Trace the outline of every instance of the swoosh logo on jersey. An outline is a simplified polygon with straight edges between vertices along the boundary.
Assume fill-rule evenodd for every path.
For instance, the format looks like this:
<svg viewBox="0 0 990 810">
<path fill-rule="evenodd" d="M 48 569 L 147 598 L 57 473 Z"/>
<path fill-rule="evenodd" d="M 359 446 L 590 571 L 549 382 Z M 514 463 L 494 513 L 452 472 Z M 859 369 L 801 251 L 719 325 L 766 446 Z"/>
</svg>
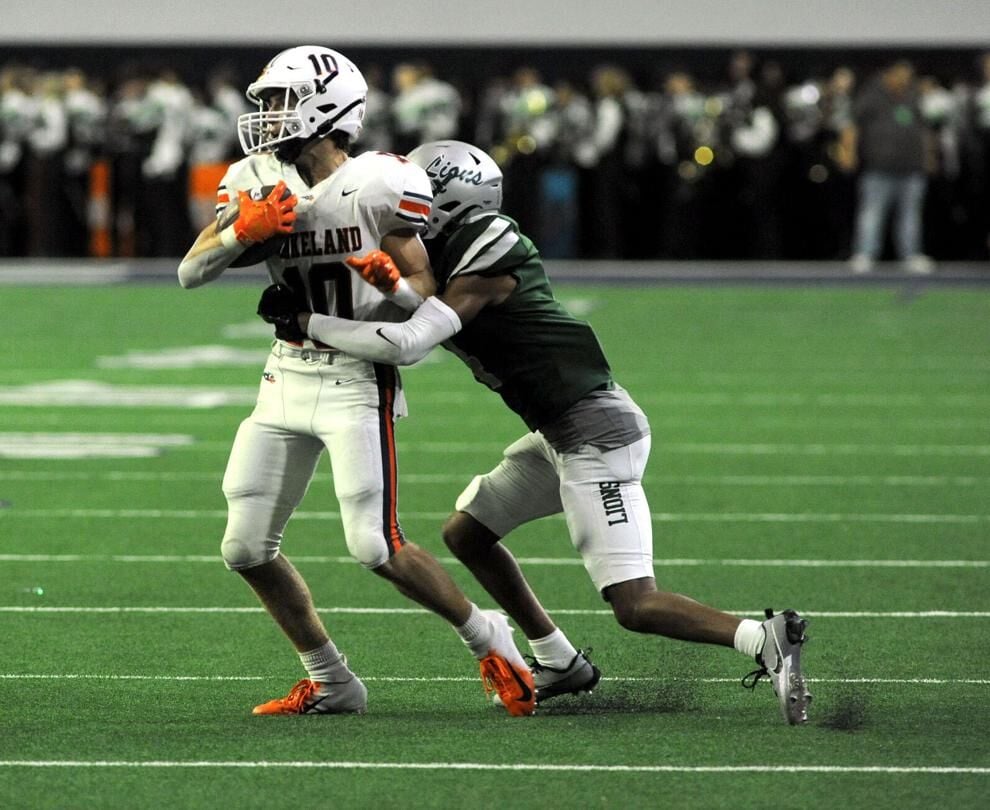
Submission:
<svg viewBox="0 0 990 810">
<path fill-rule="evenodd" d="M 357 191 L 357 188 L 353 188 L 351 189 L 345 190 L 341 192 L 341 197 L 345 197 L 350 195 Z"/>
<path fill-rule="evenodd" d="M 384 327 L 376 329 L 376 334 L 384 340 L 394 346 L 398 347 L 398 344 L 388 338 L 383 332 Z"/>
</svg>

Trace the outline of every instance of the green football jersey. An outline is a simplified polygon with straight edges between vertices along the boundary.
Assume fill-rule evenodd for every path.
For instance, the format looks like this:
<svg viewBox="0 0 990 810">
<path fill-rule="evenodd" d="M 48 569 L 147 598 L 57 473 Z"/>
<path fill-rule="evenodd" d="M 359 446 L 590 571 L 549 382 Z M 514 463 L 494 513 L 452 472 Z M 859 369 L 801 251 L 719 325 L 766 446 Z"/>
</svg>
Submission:
<svg viewBox="0 0 990 810">
<path fill-rule="evenodd" d="M 482 215 L 455 230 L 449 237 L 441 236 L 426 242 L 438 286 L 437 295 L 441 295 L 453 279 L 470 274 L 485 276 L 511 275 L 518 284 L 503 304 L 484 307 L 464 329 L 443 345 L 466 362 L 476 379 L 498 392 L 509 407 L 519 414 L 532 431 L 551 422 L 590 392 L 613 386 L 609 365 L 591 326 L 570 314 L 554 297 L 537 249 L 510 218 L 495 213 Z"/>
</svg>

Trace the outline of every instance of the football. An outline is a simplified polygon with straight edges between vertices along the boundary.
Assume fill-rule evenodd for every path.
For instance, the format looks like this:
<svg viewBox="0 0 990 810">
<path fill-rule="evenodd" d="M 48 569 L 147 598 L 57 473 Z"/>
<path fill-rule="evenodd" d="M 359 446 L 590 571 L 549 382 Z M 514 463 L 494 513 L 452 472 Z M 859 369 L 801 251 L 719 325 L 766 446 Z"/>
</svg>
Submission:
<svg viewBox="0 0 990 810">
<path fill-rule="evenodd" d="M 279 235 L 265 241 L 251 245 L 244 250 L 229 266 L 234 268 L 251 266 L 262 263 L 268 258 L 278 252 L 287 236 Z M 217 221 L 216 229 L 218 233 L 236 220 L 239 212 L 236 198 L 226 207 Z M 269 195 L 274 188 L 273 184 L 250 189 L 249 193 L 252 199 L 259 200 Z M 293 194 L 287 187 L 280 199 L 285 199 Z"/>
</svg>

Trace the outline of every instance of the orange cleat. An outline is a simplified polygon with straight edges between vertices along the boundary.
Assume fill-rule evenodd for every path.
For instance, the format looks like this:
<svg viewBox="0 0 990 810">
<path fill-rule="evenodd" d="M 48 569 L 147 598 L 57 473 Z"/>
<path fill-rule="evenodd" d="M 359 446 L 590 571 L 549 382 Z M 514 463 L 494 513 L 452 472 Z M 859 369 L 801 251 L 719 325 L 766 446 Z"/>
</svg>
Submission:
<svg viewBox="0 0 990 810">
<path fill-rule="evenodd" d="M 255 707 L 252 713 L 256 715 L 342 714 L 350 713 L 357 714 L 365 713 L 367 705 L 367 691 L 363 684 L 356 676 L 343 683 L 324 684 L 307 679 L 300 680 L 284 698 L 277 698 Z"/>
<path fill-rule="evenodd" d="M 480 660 L 480 671 L 486 694 L 496 693 L 501 704 L 512 716 L 526 716 L 534 714 L 536 703 L 536 690 L 532 673 L 512 640 L 512 629 L 503 615 L 496 610 L 482 611 L 488 617 L 492 632 L 488 655 Z"/>
<path fill-rule="evenodd" d="M 497 696 L 499 701 L 512 716 L 528 716 L 534 714 L 536 704 L 535 687 L 531 673 L 528 668 L 522 669 L 513 666 L 504 658 L 495 654 L 490 654 L 480 661 L 480 669 L 485 691 L 489 696 L 493 691 Z"/>
</svg>

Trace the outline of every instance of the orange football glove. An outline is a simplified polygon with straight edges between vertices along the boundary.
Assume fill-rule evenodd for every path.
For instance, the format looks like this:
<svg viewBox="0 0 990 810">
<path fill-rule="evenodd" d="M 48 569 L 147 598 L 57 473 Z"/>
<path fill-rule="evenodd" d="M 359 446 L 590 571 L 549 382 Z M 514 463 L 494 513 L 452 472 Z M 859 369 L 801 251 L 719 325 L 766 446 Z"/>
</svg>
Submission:
<svg viewBox="0 0 990 810">
<path fill-rule="evenodd" d="M 247 191 L 238 191 L 238 216 L 233 225 L 236 237 L 242 244 L 251 244 L 265 241 L 276 235 L 290 233 L 297 214 L 293 210 L 298 201 L 295 194 L 281 199 L 287 188 L 284 181 L 280 181 L 269 194 L 261 200 L 254 200 Z"/>
<path fill-rule="evenodd" d="M 383 251 L 375 249 L 362 257 L 350 257 L 345 260 L 347 264 L 357 271 L 364 280 L 384 293 L 393 293 L 398 288 L 401 275 L 390 255 Z"/>
</svg>

